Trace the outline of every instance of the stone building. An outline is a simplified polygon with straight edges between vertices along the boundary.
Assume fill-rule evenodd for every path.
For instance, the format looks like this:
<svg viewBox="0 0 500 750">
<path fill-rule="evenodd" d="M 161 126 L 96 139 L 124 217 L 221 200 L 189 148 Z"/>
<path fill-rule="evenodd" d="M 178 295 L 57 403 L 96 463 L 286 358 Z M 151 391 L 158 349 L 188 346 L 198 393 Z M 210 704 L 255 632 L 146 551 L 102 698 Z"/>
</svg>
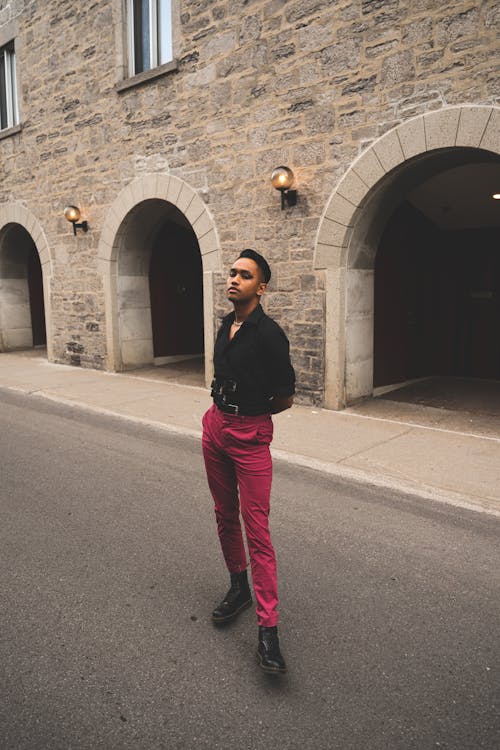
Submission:
<svg viewBox="0 0 500 750">
<path fill-rule="evenodd" d="M 61 0 L 0 0 L 0 352 L 46 344 L 49 361 L 121 371 L 206 353 L 205 373 L 210 378 L 212 345 L 218 319 L 226 310 L 224 269 L 243 247 L 253 247 L 268 256 L 274 270 L 265 305 L 290 336 L 301 401 L 338 408 L 371 394 L 374 388 L 438 373 L 500 380 L 500 199 L 500 153 L 499 0 L 90 0 L 86 4 Z M 269 180 L 272 170 L 284 164 L 293 170 L 297 204 L 283 207 Z M 88 229 L 67 223 L 64 208 L 77 205 Z"/>
</svg>

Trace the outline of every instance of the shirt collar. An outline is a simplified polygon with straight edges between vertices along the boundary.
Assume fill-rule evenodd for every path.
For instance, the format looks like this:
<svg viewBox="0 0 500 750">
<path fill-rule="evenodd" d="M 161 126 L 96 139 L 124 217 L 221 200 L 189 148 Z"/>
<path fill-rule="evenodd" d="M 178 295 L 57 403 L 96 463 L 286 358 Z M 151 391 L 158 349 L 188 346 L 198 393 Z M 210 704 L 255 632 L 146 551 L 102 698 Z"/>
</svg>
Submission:
<svg viewBox="0 0 500 750">
<path fill-rule="evenodd" d="M 245 323 L 249 323 L 255 325 L 259 324 L 258 323 L 265 314 L 262 307 L 259 303 L 256 308 L 252 312 L 245 321 Z M 223 320 L 224 324 L 232 324 L 235 318 L 235 313 L 234 311 L 225 316 Z"/>
</svg>

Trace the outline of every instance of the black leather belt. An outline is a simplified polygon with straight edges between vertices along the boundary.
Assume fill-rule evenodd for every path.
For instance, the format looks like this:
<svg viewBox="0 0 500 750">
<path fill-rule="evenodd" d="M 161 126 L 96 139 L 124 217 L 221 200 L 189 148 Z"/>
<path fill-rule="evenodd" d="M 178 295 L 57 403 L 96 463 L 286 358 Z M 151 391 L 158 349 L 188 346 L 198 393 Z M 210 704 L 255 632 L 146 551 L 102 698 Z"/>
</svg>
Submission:
<svg viewBox="0 0 500 750">
<path fill-rule="evenodd" d="M 221 410 L 226 413 L 237 415 L 239 414 L 239 406 L 234 404 L 227 403 L 226 398 L 227 397 L 216 394 L 213 397 L 215 405 Z"/>
<path fill-rule="evenodd" d="M 228 404 L 216 403 L 217 408 L 223 412 L 235 415 L 239 415 L 239 407 L 238 405 Z"/>
</svg>

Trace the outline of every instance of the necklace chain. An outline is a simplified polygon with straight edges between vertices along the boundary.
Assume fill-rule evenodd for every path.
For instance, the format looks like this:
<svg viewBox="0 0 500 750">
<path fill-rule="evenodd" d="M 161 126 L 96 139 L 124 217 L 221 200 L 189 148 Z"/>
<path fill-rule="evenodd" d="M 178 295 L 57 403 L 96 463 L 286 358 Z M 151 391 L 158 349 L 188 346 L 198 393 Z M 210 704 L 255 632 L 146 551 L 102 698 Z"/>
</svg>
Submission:
<svg viewBox="0 0 500 750">
<path fill-rule="evenodd" d="M 238 322 L 235 320 L 234 320 L 232 325 L 237 326 L 235 327 L 240 327 L 244 322 L 244 320 Z"/>
</svg>

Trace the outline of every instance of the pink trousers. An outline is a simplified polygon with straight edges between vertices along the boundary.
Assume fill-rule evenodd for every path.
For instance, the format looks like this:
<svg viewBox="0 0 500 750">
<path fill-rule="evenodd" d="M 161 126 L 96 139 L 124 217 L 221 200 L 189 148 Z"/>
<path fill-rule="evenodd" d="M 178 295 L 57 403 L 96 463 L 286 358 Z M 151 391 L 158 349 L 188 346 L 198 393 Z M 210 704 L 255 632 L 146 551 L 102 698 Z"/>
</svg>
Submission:
<svg viewBox="0 0 500 750">
<path fill-rule="evenodd" d="M 239 573 L 246 569 L 247 561 L 240 522 L 240 510 L 244 524 L 250 559 L 253 585 L 257 603 L 256 610 L 259 625 L 269 627 L 276 626 L 278 619 L 278 607 L 276 560 L 271 540 L 268 521 L 272 478 L 272 462 L 269 448 L 273 433 L 273 423 L 270 415 L 250 416 L 239 416 L 226 414 L 213 405 L 203 416 L 203 451 L 209 488 L 213 497 L 219 538 L 226 564 L 230 573 Z"/>
</svg>

